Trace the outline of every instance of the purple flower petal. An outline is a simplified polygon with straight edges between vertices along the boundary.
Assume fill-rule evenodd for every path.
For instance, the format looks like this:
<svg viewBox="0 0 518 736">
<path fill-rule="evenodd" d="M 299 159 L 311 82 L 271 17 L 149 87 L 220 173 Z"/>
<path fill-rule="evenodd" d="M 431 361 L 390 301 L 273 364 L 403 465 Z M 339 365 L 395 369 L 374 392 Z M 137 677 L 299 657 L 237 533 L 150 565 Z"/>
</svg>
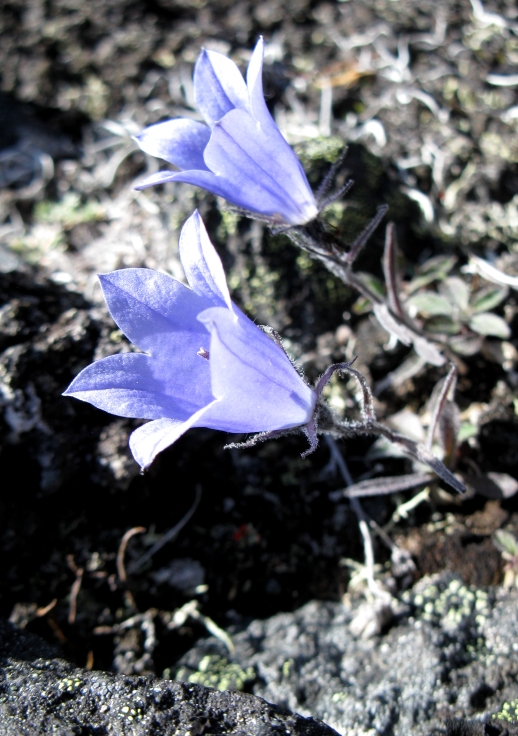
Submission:
<svg viewBox="0 0 518 736">
<path fill-rule="evenodd" d="M 285 208 L 284 201 L 270 193 L 259 183 L 249 178 L 248 173 L 237 168 L 234 179 L 225 178 L 208 171 L 161 172 L 150 177 L 142 182 L 135 188 L 140 190 L 152 185 L 169 182 L 181 182 L 201 187 L 239 207 L 273 217 L 281 207 Z M 281 215 L 277 215 L 279 222 L 284 221 Z"/>
<path fill-rule="evenodd" d="M 265 102 L 264 97 L 262 79 L 262 74 L 264 51 L 264 42 L 262 36 L 257 43 L 249 63 L 247 71 L 247 84 L 252 115 L 264 128 L 268 128 L 272 122 L 275 127 L 277 127 L 274 122 Z"/>
<path fill-rule="evenodd" d="M 312 389 L 306 385 L 280 347 L 242 314 L 239 319 L 228 310 L 221 308 L 211 308 L 201 313 L 198 318 L 211 333 L 210 362 L 213 395 L 221 400 L 204 419 L 204 425 L 231 432 L 253 432 L 289 428 L 307 423 L 313 413 L 315 402 L 315 395 Z"/>
<path fill-rule="evenodd" d="M 171 349 L 177 340 L 181 344 L 183 340 L 193 339 L 195 343 L 206 339 L 204 332 L 196 318 L 199 311 L 214 305 L 217 301 L 204 298 L 171 277 L 149 269 L 129 268 L 98 276 L 112 317 L 127 337 L 141 349 L 156 354 Z"/>
<path fill-rule="evenodd" d="M 155 173 L 142 180 L 139 184 L 135 185 L 134 189 L 138 191 L 154 186 L 173 182 L 178 180 L 176 176 L 178 172 L 168 170 L 164 170 Z M 179 181 L 184 181 L 180 177 Z M 207 172 L 199 172 L 203 174 Z"/>
<path fill-rule="evenodd" d="M 179 245 L 180 258 L 189 284 L 197 294 L 210 300 L 217 304 L 221 301 L 226 304 L 228 308 L 233 309 L 223 268 L 221 261 L 210 240 L 198 211 L 195 211 L 182 228 Z"/>
<path fill-rule="evenodd" d="M 264 50 L 264 41 L 261 37 L 256 45 L 248 66 L 247 73 L 247 85 L 249 94 L 251 111 L 254 119 L 259 122 L 263 133 L 267 136 L 272 136 L 275 141 L 275 145 L 280 146 L 285 155 L 290 159 L 286 162 L 291 169 L 294 158 L 301 170 L 302 176 L 304 183 L 304 190 L 309 188 L 305 174 L 298 160 L 287 142 L 280 131 L 268 109 L 264 97 L 262 79 L 262 73 Z"/>
<path fill-rule="evenodd" d="M 184 129 L 178 119 L 147 128 L 138 138 L 144 151 L 163 156 L 183 170 L 179 172 L 160 172 L 145 179 L 135 188 L 140 189 L 168 182 L 184 182 L 202 187 L 247 211 L 259 214 L 276 224 L 303 225 L 318 216 L 317 205 L 303 169 L 293 151 L 283 137 L 269 112 L 264 100 L 262 78 L 264 43 L 260 37 L 248 65 L 246 85 L 235 63 L 221 54 L 203 50 L 197 61 L 194 74 L 194 88 L 197 105 L 212 129 L 212 133 L 203 151 L 203 161 L 200 161 L 200 147 L 206 139 L 207 131 L 201 132 L 193 121 L 187 121 Z M 186 152 L 182 159 L 182 146 Z"/>
<path fill-rule="evenodd" d="M 194 93 L 196 104 L 207 123 L 211 127 L 228 112 L 235 108 L 249 109 L 248 90 L 241 74 L 235 63 L 227 57 L 221 54 L 203 49 L 196 63 L 194 73 Z"/>
<path fill-rule="evenodd" d="M 136 137 L 141 149 L 149 154 L 163 159 L 183 170 L 188 169 L 206 169 L 203 156 L 203 152 L 210 138 L 211 130 L 205 125 L 193 120 L 181 118 L 166 121 L 147 127 Z"/>
<path fill-rule="evenodd" d="M 195 212 L 184 227 L 181 236 L 180 252 L 192 290 L 170 277 L 147 269 L 125 269 L 100 277 L 110 311 L 119 326 L 132 341 L 150 354 L 122 354 L 102 359 L 84 369 L 64 393 L 120 416 L 148 418 L 153 421 L 133 433 L 130 443 L 133 454 L 142 467 L 147 467 L 158 452 L 171 444 L 190 427 L 201 426 L 232 432 L 261 432 L 305 425 L 312 419 L 316 400 L 316 393 L 304 383 L 280 347 L 244 316 L 230 300 L 221 263 L 208 237 L 199 215 Z"/>
<path fill-rule="evenodd" d="M 236 109 L 227 114 L 215 127 L 204 155 L 207 166 L 221 179 L 234 185 L 235 191 L 229 200 L 253 211 L 272 216 L 278 215 L 282 220 L 292 224 L 299 224 L 313 219 L 318 213 L 314 198 L 304 173 L 295 155 L 278 130 L 275 135 L 267 135 L 259 123 L 245 111 Z"/>
<path fill-rule="evenodd" d="M 188 371 L 179 367 L 175 373 L 176 381 L 171 381 L 171 376 L 167 374 L 174 356 L 167 360 L 158 360 L 142 354 L 125 354 L 110 356 L 95 362 L 83 370 L 68 387 L 65 394 L 87 402 L 105 411 L 119 416 L 152 419 L 167 417 L 184 421 L 201 408 L 205 406 L 213 400 L 210 382 L 210 369 L 208 363 L 193 351 L 195 358 Z"/>
<path fill-rule="evenodd" d="M 147 468 L 158 454 L 172 444 L 189 429 L 194 426 L 203 426 L 202 420 L 204 413 L 211 409 L 212 403 L 198 411 L 185 421 L 179 421 L 172 419 L 158 419 L 141 426 L 131 434 L 129 443 L 131 451 L 136 461 L 143 470 Z"/>
</svg>

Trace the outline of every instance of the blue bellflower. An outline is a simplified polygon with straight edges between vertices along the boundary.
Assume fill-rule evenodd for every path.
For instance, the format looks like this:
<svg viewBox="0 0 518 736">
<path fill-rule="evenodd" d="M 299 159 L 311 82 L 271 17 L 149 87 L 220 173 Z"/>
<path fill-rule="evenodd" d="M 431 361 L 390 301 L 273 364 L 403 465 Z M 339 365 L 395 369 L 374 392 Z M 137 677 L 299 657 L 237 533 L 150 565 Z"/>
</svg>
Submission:
<svg viewBox="0 0 518 736">
<path fill-rule="evenodd" d="M 313 435 L 316 394 L 302 379 L 281 347 L 245 316 L 231 300 L 221 262 L 207 234 L 199 214 L 195 212 L 184 225 L 180 238 L 180 256 L 189 287 L 169 276 L 149 269 L 129 268 L 99 276 L 110 314 L 123 332 L 143 353 L 127 353 L 106 357 L 85 368 L 64 392 L 117 416 L 151 419 L 130 436 L 130 447 L 134 457 L 143 469 L 149 466 L 157 454 L 173 443 L 191 427 L 204 427 L 235 433 L 278 433 L 301 426 L 309 436 Z"/>
<path fill-rule="evenodd" d="M 279 130 L 265 104 L 262 83 L 262 72 L 264 45 L 261 37 L 255 48 L 248 67 L 246 83 L 235 63 L 224 55 L 203 49 L 196 63 L 194 74 L 194 94 L 197 107 L 208 125 L 186 118 L 170 120 L 147 127 L 137 138 L 140 147 L 147 153 L 161 158 L 176 166 L 180 171 L 162 171 L 152 175 L 135 187 L 141 189 L 161 183 L 178 181 L 200 186 L 224 198 L 241 209 L 258 215 L 272 224 L 285 225 L 303 225 L 318 215 L 317 205 L 301 164 Z"/>
</svg>

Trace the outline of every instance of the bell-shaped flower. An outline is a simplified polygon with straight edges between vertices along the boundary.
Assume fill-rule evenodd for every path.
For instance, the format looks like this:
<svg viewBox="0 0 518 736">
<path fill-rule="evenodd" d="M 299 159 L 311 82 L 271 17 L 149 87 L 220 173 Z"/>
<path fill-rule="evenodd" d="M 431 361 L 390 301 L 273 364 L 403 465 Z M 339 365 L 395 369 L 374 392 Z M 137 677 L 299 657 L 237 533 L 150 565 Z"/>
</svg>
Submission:
<svg viewBox="0 0 518 736">
<path fill-rule="evenodd" d="M 243 314 L 231 300 L 221 262 L 207 234 L 199 214 L 195 212 L 184 225 L 180 239 L 180 255 L 189 287 L 169 276 L 149 269 L 128 268 L 100 276 L 103 292 L 112 317 L 124 333 L 144 353 L 127 353 L 106 357 L 85 368 L 64 392 L 118 416 L 153 420 L 132 432 L 129 446 L 136 461 L 144 468 L 148 467 L 158 453 L 173 443 L 191 427 L 206 427 L 234 433 L 276 432 L 311 425 L 316 403 L 316 394 L 302 379 L 281 347 Z"/>
<path fill-rule="evenodd" d="M 315 218 L 318 213 L 316 202 L 300 162 L 280 132 L 268 110 L 263 96 L 262 75 L 264 44 L 261 37 L 255 48 L 248 67 L 246 83 L 235 63 L 224 55 L 203 49 L 196 63 L 194 74 L 194 93 L 196 104 L 207 125 L 190 119 L 180 118 L 158 123 L 147 128 L 136 138 L 143 151 L 174 164 L 180 171 L 162 171 L 147 178 L 135 188 L 140 189 L 167 182 L 186 182 L 206 189 L 244 210 L 257 215 L 273 224 L 302 225 Z"/>
</svg>

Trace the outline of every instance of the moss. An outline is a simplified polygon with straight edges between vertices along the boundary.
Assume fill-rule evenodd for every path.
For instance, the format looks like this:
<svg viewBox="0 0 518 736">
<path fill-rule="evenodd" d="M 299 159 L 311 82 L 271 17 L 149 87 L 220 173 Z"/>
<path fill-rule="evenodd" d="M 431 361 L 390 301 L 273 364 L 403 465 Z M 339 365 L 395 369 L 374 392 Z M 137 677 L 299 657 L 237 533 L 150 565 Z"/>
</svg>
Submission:
<svg viewBox="0 0 518 736">
<path fill-rule="evenodd" d="M 503 137 L 493 132 L 484 132 L 480 137 L 479 144 L 481 149 L 486 159 L 490 160 L 493 158 L 500 158 L 505 160 L 509 163 L 514 163 L 518 162 L 518 144 L 515 139 L 511 137 L 504 141 Z"/>
<path fill-rule="evenodd" d="M 59 224 L 66 229 L 70 229 L 79 224 L 98 221 L 105 217 L 105 210 L 99 203 L 93 200 L 88 200 L 83 204 L 76 193 L 68 192 L 60 201 L 56 202 L 44 201 L 36 205 L 35 212 L 35 221 L 40 223 Z"/>
<path fill-rule="evenodd" d="M 58 688 L 64 692 L 72 694 L 76 692 L 80 689 L 83 684 L 83 682 L 80 678 L 76 677 L 66 677 L 58 683 Z"/>
<path fill-rule="evenodd" d="M 509 702 L 504 702 L 500 711 L 492 716 L 493 719 L 507 722 L 517 726 L 518 722 L 518 699 L 515 699 Z"/>
<path fill-rule="evenodd" d="M 130 722 L 134 721 L 138 721 L 142 720 L 143 714 L 142 708 L 134 704 L 135 703 L 128 702 L 120 708 L 117 715 L 122 719 Z"/>
<path fill-rule="evenodd" d="M 86 79 L 82 86 L 63 85 L 58 93 L 58 104 L 61 109 L 78 109 L 84 112 L 93 120 L 97 121 L 102 119 L 106 116 L 108 109 L 110 92 L 107 86 L 101 78 L 91 73 Z"/>
<path fill-rule="evenodd" d="M 324 161 L 330 164 L 334 163 L 338 158 L 344 148 L 344 141 L 338 137 L 317 137 L 295 147 L 297 154 L 303 165 L 309 167 L 316 162 Z"/>
<path fill-rule="evenodd" d="M 234 235 L 237 231 L 237 227 L 241 217 L 237 212 L 227 209 L 221 209 L 221 221 L 217 231 L 217 237 L 222 240 L 224 240 L 229 236 Z"/>
<path fill-rule="evenodd" d="M 288 678 L 290 675 L 292 671 L 293 666 L 295 662 L 293 658 L 290 658 L 284 662 L 281 669 L 283 677 Z"/>
<path fill-rule="evenodd" d="M 175 677 L 176 679 L 213 688 L 220 691 L 229 690 L 233 690 L 242 691 L 247 683 L 254 680 L 256 676 L 255 670 L 251 666 L 245 670 L 235 663 L 230 662 L 226 659 L 217 655 L 207 655 L 200 660 L 197 671 L 189 673 L 188 669 L 184 667 L 179 669 Z M 163 674 L 167 677 L 167 673 Z"/>
<path fill-rule="evenodd" d="M 446 586 L 430 585 L 419 593 L 409 597 L 409 601 L 414 605 L 416 612 L 424 620 L 444 628 L 448 628 L 471 624 L 474 628 L 475 640 L 478 640 L 476 633 L 484 624 L 490 612 L 490 603 L 488 593 L 472 586 L 467 586 L 457 578 L 453 578 Z"/>
<path fill-rule="evenodd" d="M 255 315 L 260 314 L 262 320 L 271 321 L 275 314 L 276 309 L 275 304 L 277 295 L 276 292 L 276 285 L 280 278 L 280 273 L 270 270 L 266 264 L 256 261 L 253 275 L 249 272 L 246 276 L 243 272 L 242 277 L 247 279 L 246 296 L 243 292 L 244 301 L 243 306 L 245 311 Z M 241 288 L 244 286 L 242 279 L 238 279 L 238 283 Z M 235 283 L 235 279 L 233 279 L 231 285 L 233 287 Z"/>
</svg>

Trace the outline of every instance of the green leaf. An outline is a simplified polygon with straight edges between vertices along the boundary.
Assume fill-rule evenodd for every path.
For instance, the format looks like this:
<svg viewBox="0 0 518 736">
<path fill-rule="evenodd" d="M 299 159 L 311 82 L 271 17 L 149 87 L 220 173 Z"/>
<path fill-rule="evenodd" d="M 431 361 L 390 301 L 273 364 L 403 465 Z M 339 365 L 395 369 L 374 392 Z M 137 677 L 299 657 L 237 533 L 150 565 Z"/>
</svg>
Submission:
<svg viewBox="0 0 518 736">
<path fill-rule="evenodd" d="M 450 348 L 460 355 L 467 356 L 475 355 L 481 349 L 483 341 L 482 336 L 470 334 L 471 335 L 454 335 L 447 341 Z"/>
<path fill-rule="evenodd" d="M 500 304 L 508 295 L 508 288 L 504 287 L 491 286 L 480 290 L 473 295 L 471 303 L 471 309 L 473 313 L 483 312 L 492 310 Z"/>
<path fill-rule="evenodd" d="M 434 335 L 438 334 L 453 335 L 457 335 L 461 329 L 461 325 L 459 322 L 445 316 L 439 315 L 428 320 L 425 325 L 425 332 Z"/>
<path fill-rule="evenodd" d="M 513 556 L 518 553 L 518 542 L 513 534 L 505 530 L 497 529 L 494 534 L 494 539 L 497 546 L 501 551 L 505 551 L 509 554 Z"/>
<path fill-rule="evenodd" d="M 410 283 L 407 287 L 407 293 L 413 293 L 425 286 L 435 281 L 442 281 L 456 264 L 457 260 L 456 256 L 438 256 L 429 259 L 417 269 L 417 275 Z"/>
<path fill-rule="evenodd" d="M 407 302 L 407 305 L 416 309 L 418 313 L 424 316 L 449 315 L 452 313 L 452 304 L 446 297 L 431 291 L 423 291 L 413 295 Z"/>
<path fill-rule="evenodd" d="M 503 339 L 507 339 L 510 337 L 511 331 L 508 325 L 503 318 L 490 312 L 482 312 L 472 316 L 469 322 L 469 325 L 472 330 L 477 333 L 484 336 L 494 336 Z"/>
<path fill-rule="evenodd" d="M 386 292 L 383 283 L 378 278 L 367 272 L 360 272 L 360 271 L 355 274 L 357 278 L 371 290 L 375 294 L 385 300 Z"/>
<path fill-rule="evenodd" d="M 353 305 L 351 311 L 356 315 L 361 315 L 366 314 L 372 311 L 372 302 L 368 299 L 362 296 L 360 296 Z"/>
<path fill-rule="evenodd" d="M 439 291 L 463 312 L 467 311 L 469 302 L 470 294 L 470 288 L 468 284 L 465 280 L 454 276 L 446 278 L 439 286 Z"/>
<path fill-rule="evenodd" d="M 477 436 L 478 432 L 478 427 L 474 425 L 469 422 L 463 422 L 460 427 L 458 437 L 458 442 L 460 443 L 472 437 Z"/>
<path fill-rule="evenodd" d="M 441 276 L 446 276 L 451 270 L 457 262 L 457 258 L 454 256 L 440 256 L 442 255 L 430 258 L 418 267 L 418 273 L 421 275 L 429 275 L 433 273 L 434 277 Z"/>
</svg>

